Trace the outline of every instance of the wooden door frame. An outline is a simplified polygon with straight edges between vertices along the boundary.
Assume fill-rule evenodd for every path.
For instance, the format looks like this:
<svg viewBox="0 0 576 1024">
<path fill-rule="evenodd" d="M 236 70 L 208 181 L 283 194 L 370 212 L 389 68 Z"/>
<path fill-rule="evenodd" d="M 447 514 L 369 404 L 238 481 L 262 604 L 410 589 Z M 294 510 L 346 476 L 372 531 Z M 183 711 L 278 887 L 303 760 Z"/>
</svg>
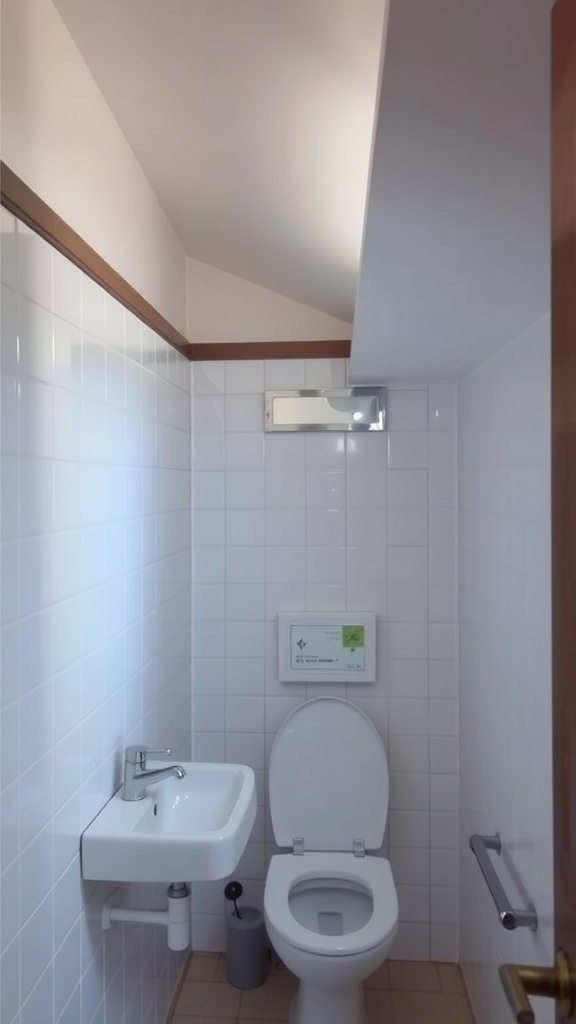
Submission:
<svg viewBox="0 0 576 1024">
<path fill-rule="evenodd" d="M 554 782 L 554 872 L 556 948 L 563 947 L 575 963 L 576 953 L 576 343 L 576 0 L 556 0 L 552 13 L 552 421 L 552 638 Z"/>
</svg>

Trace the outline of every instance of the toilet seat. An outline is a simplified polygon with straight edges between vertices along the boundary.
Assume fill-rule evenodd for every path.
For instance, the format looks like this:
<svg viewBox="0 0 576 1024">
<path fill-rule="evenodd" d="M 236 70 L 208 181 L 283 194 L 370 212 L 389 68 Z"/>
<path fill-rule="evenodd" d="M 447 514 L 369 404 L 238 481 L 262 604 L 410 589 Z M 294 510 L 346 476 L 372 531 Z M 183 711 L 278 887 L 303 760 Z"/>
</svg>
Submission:
<svg viewBox="0 0 576 1024">
<path fill-rule="evenodd" d="M 389 939 L 396 931 L 398 916 L 398 901 L 389 862 L 381 857 L 356 857 L 350 853 L 325 853 L 311 852 L 298 857 L 288 853 L 272 857 L 267 876 L 264 897 L 264 909 L 270 925 L 284 941 L 303 951 L 326 957 L 351 956 L 374 948 Z M 339 882 L 352 882 L 368 890 L 372 900 L 372 914 L 366 925 L 359 929 L 342 935 L 325 935 L 305 928 L 293 917 L 289 904 L 290 893 L 298 883 L 310 880 L 327 878 Z"/>
<path fill-rule="evenodd" d="M 383 744 L 373 723 L 357 706 L 341 698 L 321 697 L 307 701 L 294 710 L 277 732 L 270 756 L 269 775 L 269 801 L 274 835 L 278 846 L 293 848 L 299 837 L 306 851 L 354 852 L 355 839 L 365 850 L 378 849 L 382 846 L 388 811 L 389 789 L 388 766 Z"/>
</svg>

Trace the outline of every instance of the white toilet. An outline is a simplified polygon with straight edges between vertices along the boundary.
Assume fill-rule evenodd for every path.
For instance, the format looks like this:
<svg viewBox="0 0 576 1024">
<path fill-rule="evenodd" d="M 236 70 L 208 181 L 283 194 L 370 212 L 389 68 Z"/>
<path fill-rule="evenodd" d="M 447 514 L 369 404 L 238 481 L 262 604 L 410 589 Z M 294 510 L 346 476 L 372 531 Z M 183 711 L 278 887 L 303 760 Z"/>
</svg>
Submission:
<svg viewBox="0 0 576 1024">
<path fill-rule="evenodd" d="M 397 929 L 398 901 L 389 861 L 365 853 L 381 847 L 387 818 L 389 787 L 386 753 L 377 731 L 365 714 L 347 700 L 327 697 L 307 701 L 288 717 L 276 736 L 271 755 L 269 775 L 269 797 L 274 833 L 278 846 L 291 848 L 291 852 L 272 856 L 265 885 L 264 913 L 271 944 L 287 967 L 301 980 L 290 1018 L 292 1024 L 366 1024 L 361 982 L 386 959 Z"/>
</svg>

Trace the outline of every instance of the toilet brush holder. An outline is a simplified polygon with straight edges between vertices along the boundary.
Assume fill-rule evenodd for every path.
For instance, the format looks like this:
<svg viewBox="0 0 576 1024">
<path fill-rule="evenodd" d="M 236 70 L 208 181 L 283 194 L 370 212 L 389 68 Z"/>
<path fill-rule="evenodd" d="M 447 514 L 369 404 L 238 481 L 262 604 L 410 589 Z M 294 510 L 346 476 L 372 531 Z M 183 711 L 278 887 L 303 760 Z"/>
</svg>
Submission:
<svg viewBox="0 0 576 1024">
<path fill-rule="evenodd" d="M 261 985 L 266 981 L 268 966 L 268 955 L 265 926 L 262 911 L 250 906 L 238 908 L 236 900 L 242 895 L 242 886 L 237 882 L 230 882 L 225 889 L 225 896 L 234 902 L 234 911 L 226 917 L 226 976 L 229 983 L 238 989 L 251 989 Z"/>
</svg>

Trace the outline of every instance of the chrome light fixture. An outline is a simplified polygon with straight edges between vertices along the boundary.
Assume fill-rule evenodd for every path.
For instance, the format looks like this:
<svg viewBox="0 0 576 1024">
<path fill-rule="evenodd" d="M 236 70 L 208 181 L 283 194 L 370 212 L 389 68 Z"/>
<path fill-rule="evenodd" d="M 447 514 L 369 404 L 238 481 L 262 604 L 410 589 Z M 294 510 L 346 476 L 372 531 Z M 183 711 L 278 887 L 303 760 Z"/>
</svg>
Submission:
<svg viewBox="0 0 576 1024">
<path fill-rule="evenodd" d="M 270 391 L 265 392 L 265 430 L 270 432 L 291 431 L 381 431 L 385 429 L 386 410 L 385 401 L 385 388 L 355 388 L 337 389 Z"/>
</svg>

